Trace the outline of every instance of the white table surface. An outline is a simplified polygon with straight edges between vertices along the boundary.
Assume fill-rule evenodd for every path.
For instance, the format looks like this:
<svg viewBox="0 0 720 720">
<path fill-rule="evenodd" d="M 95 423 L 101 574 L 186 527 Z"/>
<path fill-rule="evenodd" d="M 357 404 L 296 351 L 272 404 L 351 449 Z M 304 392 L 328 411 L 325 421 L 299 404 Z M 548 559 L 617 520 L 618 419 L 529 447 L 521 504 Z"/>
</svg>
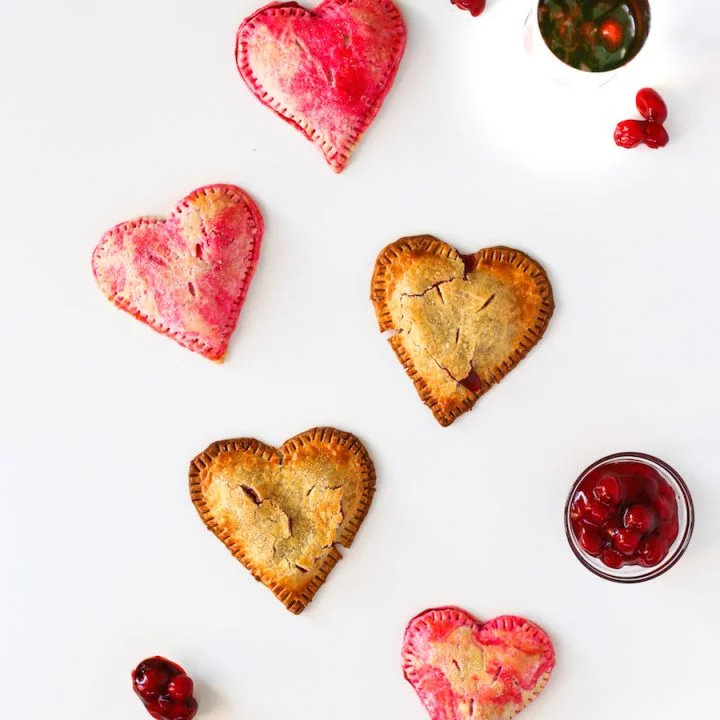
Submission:
<svg viewBox="0 0 720 720">
<path fill-rule="evenodd" d="M 526 720 L 715 718 L 720 632 L 720 467 L 718 460 L 720 225 L 718 120 L 720 116 L 720 7 L 711 0 L 653 0 L 653 31 L 645 54 L 606 88 L 585 94 L 565 90 L 536 75 L 519 46 L 528 0 L 490 0 L 486 14 L 476 20 L 442 0 L 404 1 L 410 41 L 394 89 L 344 174 L 336 177 L 313 147 L 259 104 L 244 87 L 233 63 L 234 28 L 255 7 L 253 0 L 3 1 L 0 25 L 2 88 L 2 476 L 0 660 L 3 717 L 15 720 L 141 720 L 146 714 L 130 689 L 129 670 L 145 656 L 160 652 L 184 665 L 196 680 L 202 720 L 309 720 L 424 719 L 427 715 L 402 675 L 398 657 L 405 624 L 418 610 L 455 603 L 485 619 L 508 612 L 524 615 L 545 627 L 556 644 L 557 667 L 548 689 L 523 716 Z M 502 242 L 531 252 L 550 272 L 559 307 L 547 335 L 524 363 L 448 430 L 436 424 L 378 331 L 368 291 L 375 256 L 387 242 L 415 233 L 433 233 L 467 252 Z M 205 530 L 187 496 L 187 462 L 214 439 L 251 435 L 273 444 L 320 423 L 358 433 L 376 461 L 379 491 L 356 541 L 303 616 L 292 616 Z M 106 228 L 140 214 L 164 214 L 191 189 L 214 181 L 240 184 L 257 198 L 268 222 L 260 264 L 225 365 L 211 364 L 114 309 L 96 288 L 89 265 L 92 249 Z M 599 580 L 580 565 L 567 547 L 561 513 L 571 482 L 586 465 L 606 453 L 629 449 L 658 454 L 684 475 L 696 500 L 697 528 L 686 557 L 664 578 L 625 588 Z M 659 88 L 669 104 L 671 144 L 661 152 L 616 150 L 611 137 L 616 121 L 634 116 L 634 93 L 644 84 Z"/>
</svg>

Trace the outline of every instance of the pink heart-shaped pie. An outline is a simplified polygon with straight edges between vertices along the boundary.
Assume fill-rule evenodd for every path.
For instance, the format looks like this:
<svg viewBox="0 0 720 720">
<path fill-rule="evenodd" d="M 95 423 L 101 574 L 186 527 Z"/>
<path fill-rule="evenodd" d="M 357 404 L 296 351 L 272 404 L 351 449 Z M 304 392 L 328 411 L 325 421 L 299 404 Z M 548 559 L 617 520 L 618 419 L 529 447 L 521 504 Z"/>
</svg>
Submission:
<svg viewBox="0 0 720 720">
<path fill-rule="evenodd" d="M 342 171 L 360 138 L 375 117 L 394 80 L 406 44 L 406 29 L 401 14 L 390 0 L 326 0 L 313 10 L 308 10 L 294 2 L 268 5 L 244 20 L 237 32 L 236 61 L 243 79 L 260 101 L 302 132 L 319 147 L 333 170 Z"/>
<path fill-rule="evenodd" d="M 433 720 L 510 720 L 533 700 L 545 688 L 555 663 L 553 646 L 547 634 L 531 622 L 515 616 L 501 616 L 483 624 L 459 608 L 444 607 L 425 611 L 411 620 L 406 630 L 402 653 L 403 668 L 406 679 L 412 684 Z"/>
<path fill-rule="evenodd" d="M 94 274 L 103 293 L 118 306 L 159 332 L 169 336 L 185 347 L 212 360 L 223 360 L 256 267 L 264 228 L 262 215 L 253 200 L 239 187 L 219 184 L 200 188 L 181 200 L 167 219 L 144 217 L 118 225 L 106 233 L 95 249 L 92 260 Z"/>
</svg>

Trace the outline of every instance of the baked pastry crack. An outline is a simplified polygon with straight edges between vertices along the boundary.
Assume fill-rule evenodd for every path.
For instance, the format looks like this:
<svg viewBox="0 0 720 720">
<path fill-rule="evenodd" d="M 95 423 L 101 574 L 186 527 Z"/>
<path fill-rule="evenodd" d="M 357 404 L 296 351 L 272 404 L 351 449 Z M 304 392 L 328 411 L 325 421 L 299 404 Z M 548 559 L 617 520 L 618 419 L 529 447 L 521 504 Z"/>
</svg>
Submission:
<svg viewBox="0 0 720 720">
<path fill-rule="evenodd" d="M 316 428 L 295 437 L 276 449 L 249 438 L 216 442 L 192 461 L 190 469 L 190 491 L 195 506 L 208 528 L 218 536 L 238 559 L 294 613 L 301 613 L 341 556 L 336 545 L 350 546 L 369 508 L 375 485 L 374 467 L 365 449 L 355 436 L 332 428 Z"/>
<path fill-rule="evenodd" d="M 415 385 L 420 395 L 442 425 L 450 425 L 457 416 L 472 408 L 477 399 L 508 373 L 542 337 L 554 309 L 552 291 L 546 273 L 540 265 L 522 252 L 504 247 L 488 248 L 467 256 L 460 255 L 454 248 L 431 236 L 406 237 L 386 247 L 378 256 L 372 281 L 371 294 L 381 331 L 393 331 L 389 341 Z"/>
</svg>

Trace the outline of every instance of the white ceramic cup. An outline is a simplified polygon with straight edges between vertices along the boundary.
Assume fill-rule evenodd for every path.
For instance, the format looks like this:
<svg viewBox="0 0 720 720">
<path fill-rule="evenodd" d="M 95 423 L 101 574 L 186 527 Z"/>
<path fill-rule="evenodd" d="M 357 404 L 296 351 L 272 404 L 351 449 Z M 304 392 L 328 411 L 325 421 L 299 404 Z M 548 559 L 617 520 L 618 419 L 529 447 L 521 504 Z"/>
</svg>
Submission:
<svg viewBox="0 0 720 720">
<path fill-rule="evenodd" d="M 583 89 L 596 89 L 606 84 L 638 57 L 643 50 L 647 41 L 647 36 L 643 39 L 643 44 L 633 57 L 620 67 L 615 69 L 602 72 L 591 72 L 578 69 L 564 62 L 552 52 L 542 35 L 539 22 L 539 7 L 542 0 L 533 0 L 533 4 L 525 21 L 523 32 L 523 47 L 539 71 L 565 87 Z"/>
</svg>

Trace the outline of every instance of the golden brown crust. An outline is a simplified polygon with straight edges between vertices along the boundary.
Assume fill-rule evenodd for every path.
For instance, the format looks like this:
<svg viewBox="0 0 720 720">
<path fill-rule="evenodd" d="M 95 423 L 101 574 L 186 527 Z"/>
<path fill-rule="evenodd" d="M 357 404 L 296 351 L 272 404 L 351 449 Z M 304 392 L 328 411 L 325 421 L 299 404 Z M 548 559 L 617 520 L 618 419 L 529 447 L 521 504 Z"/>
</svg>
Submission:
<svg viewBox="0 0 720 720">
<path fill-rule="evenodd" d="M 369 509 L 375 488 L 375 469 L 366 449 L 354 435 L 332 428 L 314 428 L 292 438 L 276 449 L 249 437 L 215 442 L 191 461 L 189 477 L 191 498 L 203 522 L 230 550 L 257 579 L 273 591 L 291 612 L 298 614 L 304 610 L 341 556 L 336 543 L 349 548 Z"/>
<path fill-rule="evenodd" d="M 441 425 L 448 426 L 461 414 L 472 408 L 476 400 L 513 369 L 542 337 L 554 310 L 553 294 L 547 275 L 539 263 L 520 251 L 505 247 L 490 247 L 464 258 L 451 246 L 432 236 L 426 235 L 400 239 L 384 248 L 376 262 L 371 285 L 371 296 L 381 331 L 396 331 L 389 341 L 422 398 Z"/>
</svg>

